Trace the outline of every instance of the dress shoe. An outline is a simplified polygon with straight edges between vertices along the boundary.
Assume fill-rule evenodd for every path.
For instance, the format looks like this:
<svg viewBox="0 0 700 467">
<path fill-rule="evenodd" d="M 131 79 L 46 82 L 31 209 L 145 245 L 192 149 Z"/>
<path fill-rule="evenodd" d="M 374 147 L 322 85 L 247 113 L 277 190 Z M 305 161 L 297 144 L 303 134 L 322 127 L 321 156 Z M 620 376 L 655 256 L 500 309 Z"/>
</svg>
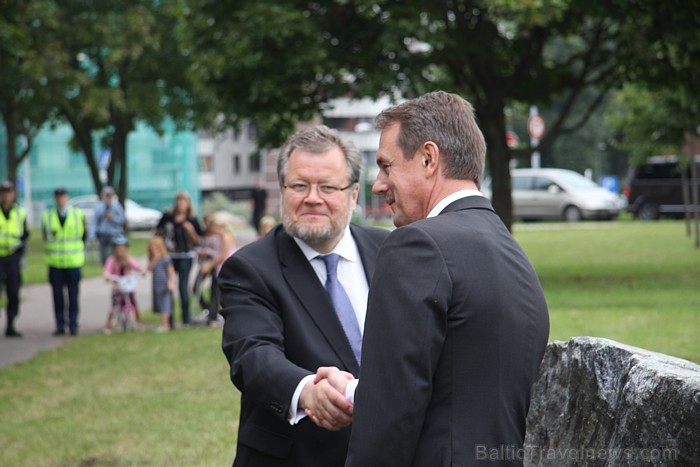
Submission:
<svg viewBox="0 0 700 467">
<path fill-rule="evenodd" d="M 11 329 L 7 329 L 5 335 L 7 337 L 22 337 L 22 334 L 17 331 L 13 328 Z"/>
<path fill-rule="evenodd" d="M 53 332 L 54 337 L 55 336 L 61 336 L 65 334 L 65 331 L 63 330 L 57 330 Z"/>
<path fill-rule="evenodd" d="M 73 336 L 79 335 L 78 334 L 78 330 L 76 329 L 71 329 L 70 331 L 70 335 Z"/>
</svg>

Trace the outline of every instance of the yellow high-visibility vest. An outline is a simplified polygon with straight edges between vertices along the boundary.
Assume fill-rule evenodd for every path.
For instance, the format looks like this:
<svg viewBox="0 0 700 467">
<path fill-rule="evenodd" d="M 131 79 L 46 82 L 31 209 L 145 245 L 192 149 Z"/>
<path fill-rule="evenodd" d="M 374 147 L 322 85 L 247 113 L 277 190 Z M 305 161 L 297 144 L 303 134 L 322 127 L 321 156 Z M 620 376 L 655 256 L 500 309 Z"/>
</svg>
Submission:
<svg viewBox="0 0 700 467">
<path fill-rule="evenodd" d="M 24 233 L 24 228 L 26 216 L 26 211 L 16 203 L 10 210 L 8 219 L 4 215 L 0 215 L 0 256 L 8 256 L 14 253 L 20 247 L 22 243 L 21 239 Z"/>
<path fill-rule="evenodd" d="M 83 237 L 84 233 L 84 219 L 83 212 L 79 208 L 69 207 L 63 225 L 61 225 L 57 209 L 44 212 L 43 220 L 45 255 L 45 260 L 48 266 L 62 269 L 82 267 L 85 262 L 85 257 Z"/>
</svg>

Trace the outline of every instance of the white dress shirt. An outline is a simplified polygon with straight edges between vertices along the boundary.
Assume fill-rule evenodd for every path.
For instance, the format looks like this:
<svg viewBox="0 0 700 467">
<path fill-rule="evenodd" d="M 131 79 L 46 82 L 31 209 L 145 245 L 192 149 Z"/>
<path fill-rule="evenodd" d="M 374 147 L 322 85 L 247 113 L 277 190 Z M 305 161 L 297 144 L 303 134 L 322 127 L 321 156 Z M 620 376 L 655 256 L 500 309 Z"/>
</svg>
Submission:
<svg viewBox="0 0 700 467">
<path fill-rule="evenodd" d="M 358 248 L 347 226 L 343 236 L 332 252 L 338 254 L 340 258 L 337 271 L 338 279 L 345 290 L 351 302 L 359 323 L 360 331 L 364 331 L 369 286 Z M 316 273 L 322 285 L 325 285 L 327 274 L 325 264 L 319 253 L 300 239 L 294 238 L 296 242 Z M 294 425 L 307 416 L 298 406 L 300 395 L 306 384 L 314 379 L 316 375 L 309 375 L 300 381 L 292 397 L 289 414 L 289 423 Z"/>
</svg>

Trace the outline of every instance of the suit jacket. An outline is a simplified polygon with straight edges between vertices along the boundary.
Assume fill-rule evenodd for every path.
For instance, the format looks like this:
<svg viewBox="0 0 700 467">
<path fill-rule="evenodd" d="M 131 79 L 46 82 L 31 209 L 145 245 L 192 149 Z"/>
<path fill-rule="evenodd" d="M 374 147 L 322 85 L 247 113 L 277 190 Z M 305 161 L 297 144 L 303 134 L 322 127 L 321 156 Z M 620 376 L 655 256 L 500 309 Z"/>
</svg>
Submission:
<svg viewBox="0 0 700 467">
<path fill-rule="evenodd" d="M 522 465 L 513 452 L 509 463 L 507 451 L 522 448 L 531 389 L 547 343 L 549 328 L 548 310 L 539 280 L 527 257 L 502 223 L 486 198 L 474 196 L 454 201 L 436 217 L 422 220 L 395 230 L 383 244 L 370 290 L 363 345 L 360 382 L 356 392 L 351 440 L 346 466 L 359 467 L 405 466 L 434 467 L 481 465 Z M 503 447 L 504 462 L 494 462 L 493 449 Z"/>
<path fill-rule="evenodd" d="M 265 467 L 269 466 L 322 467 L 343 466 L 350 433 L 349 427 L 337 432 L 320 429 L 309 418 L 292 427 L 287 420 L 293 393 L 302 378 L 317 371 L 318 367 L 331 365 L 357 375 L 358 365 L 329 298 L 312 267 L 295 242 L 280 226 L 266 236 L 242 248 L 225 262 L 218 279 L 221 293 L 222 313 L 225 319 L 223 334 L 223 350 L 229 362 L 232 382 L 241 392 L 241 410 L 235 466 Z M 384 230 L 363 228 L 351 225 L 350 230 L 358 248 L 369 284 L 372 277 L 379 246 L 389 233 Z"/>
</svg>

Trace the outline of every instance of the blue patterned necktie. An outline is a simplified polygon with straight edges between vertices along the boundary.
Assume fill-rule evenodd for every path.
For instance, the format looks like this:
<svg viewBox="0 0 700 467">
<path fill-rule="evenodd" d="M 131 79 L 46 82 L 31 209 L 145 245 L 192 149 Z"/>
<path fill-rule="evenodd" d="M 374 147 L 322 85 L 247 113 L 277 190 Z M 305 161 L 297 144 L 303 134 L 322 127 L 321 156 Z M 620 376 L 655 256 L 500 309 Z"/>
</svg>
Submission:
<svg viewBox="0 0 700 467">
<path fill-rule="evenodd" d="M 340 322 L 350 344 L 357 361 L 360 365 L 361 357 L 362 336 L 356 314 L 349 298 L 345 290 L 339 281 L 337 275 L 337 268 L 340 256 L 336 254 L 331 254 L 319 257 L 323 260 L 326 266 L 327 276 L 325 288 L 331 299 Z"/>
</svg>

